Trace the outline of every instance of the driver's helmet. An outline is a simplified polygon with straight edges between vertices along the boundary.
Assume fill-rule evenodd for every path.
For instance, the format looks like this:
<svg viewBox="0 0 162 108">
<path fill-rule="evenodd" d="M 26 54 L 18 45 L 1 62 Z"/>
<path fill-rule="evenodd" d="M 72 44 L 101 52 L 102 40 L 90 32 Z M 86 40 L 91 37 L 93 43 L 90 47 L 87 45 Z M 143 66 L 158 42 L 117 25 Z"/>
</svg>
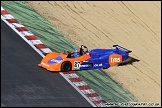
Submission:
<svg viewBox="0 0 162 108">
<path fill-rule="evenodd" d="M 76 48 L 74 52 L 75 53 L 79 53 L 79 48 Z"/>
<path fill-rule="evenodd" d="M 79 57 L 79 49 L 77 47 L 74 52 L 75 53 L 71 55 L 72 58 L 76 58 Z"/>
</svg>

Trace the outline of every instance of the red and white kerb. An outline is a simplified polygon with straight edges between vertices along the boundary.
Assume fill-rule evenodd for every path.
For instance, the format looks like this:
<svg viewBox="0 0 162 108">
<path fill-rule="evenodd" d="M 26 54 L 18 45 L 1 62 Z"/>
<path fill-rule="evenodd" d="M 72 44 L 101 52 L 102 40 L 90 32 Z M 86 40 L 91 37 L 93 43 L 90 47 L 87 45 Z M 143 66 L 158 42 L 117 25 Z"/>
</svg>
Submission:
<svg viewBox="0 0 162 108">
<path fill-rule="evenodd" d="M 25 37 L 25 41 L 28 42 L 37 48 L 44 56 L 52 51 L 44 45 L 34 34 L 29 31 L 26 27 L 19 23 L 20 22 L 11 15 L 4 9 L 1 6 L 1 19 L 2 19 L 8 22 L 8 23 L 11 28 L 14 28 L 18 31 L 15 31 L 24 39 Z M 91 103 L 93 106 L 104 107 L 107 105 L 107 102 L 100 97 L 94 90 L 89 87 L 87 83 L 82 80 L 78 75 L 71 71 L 72 72 L 60 72 L 60 73 L 74 88 L 78 91 L 82 93 L 81 95 L 85 95 L 83 96 L 87 98 L 85 99 L 90 99 L 87 101 L 91 101 Z"/>
</svg>

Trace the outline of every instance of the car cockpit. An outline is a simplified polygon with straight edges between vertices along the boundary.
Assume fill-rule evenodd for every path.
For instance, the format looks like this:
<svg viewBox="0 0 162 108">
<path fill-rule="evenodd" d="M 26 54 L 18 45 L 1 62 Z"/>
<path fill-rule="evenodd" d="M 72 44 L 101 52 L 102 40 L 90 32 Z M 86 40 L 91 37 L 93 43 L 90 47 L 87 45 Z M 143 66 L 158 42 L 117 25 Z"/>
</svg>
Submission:
<svg viewBox="0 0 162 108">
<path fill-rule="evenodd" d="M 86 46 L 82 45 L 81 46 L 80 48 L 76 48 L 74 52 L 73 53 L 69 53 L 67 56 L 67 58 L 77 58 L 87 53 L 88 53 L 88 48 Z"/>
</svg>

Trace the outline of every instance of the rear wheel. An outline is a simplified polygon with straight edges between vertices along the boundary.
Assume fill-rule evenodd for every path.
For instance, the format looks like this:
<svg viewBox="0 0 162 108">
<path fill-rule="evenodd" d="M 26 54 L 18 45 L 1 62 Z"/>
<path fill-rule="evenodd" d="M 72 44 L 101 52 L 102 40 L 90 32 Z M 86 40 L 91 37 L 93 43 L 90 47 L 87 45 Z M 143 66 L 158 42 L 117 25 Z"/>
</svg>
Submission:
<svg viewBox="0 0 162 108">
<path fill-rule="evenodd" d="M 62 63 L 61 67 L 61 71 L 67 72 L 65 71 L 70 71 L 72 67 L 71 63 L 68 61 L 66 61 Z"/>
</svg>

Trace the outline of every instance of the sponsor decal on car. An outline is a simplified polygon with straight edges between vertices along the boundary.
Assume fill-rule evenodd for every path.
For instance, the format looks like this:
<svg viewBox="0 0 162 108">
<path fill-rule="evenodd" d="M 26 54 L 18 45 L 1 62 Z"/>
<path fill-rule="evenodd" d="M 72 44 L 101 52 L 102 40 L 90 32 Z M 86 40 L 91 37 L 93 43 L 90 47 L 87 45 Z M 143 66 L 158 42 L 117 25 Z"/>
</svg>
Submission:
<svg viewBox="0 0 162 108">
<path fill-rule="evenodd" d="M 89 62 L 87 61 L 82 61 L 85 62 Z"/>
<path fill-rule="evenodd" d="M 58 58 L 53 58 L 48 61 L 48 64 L 60 63 L 63 59 L 61 56 L 56 57 Z"/>
<path fill-rule="evenodd" d="M 91 65 L 90 64 L 86 64 L 84 65 L 80 65 L 80 67 L 91 67 Z"/>
<path fill-rule="evenodd" d="M 109 56 L 109 61 L 108 59 L 110 66 L 111 66 L 116 64 L 122 62 L 122 56 L 118 54 L 113 54 Z"/>
<path fill-rule="evenodd" d="M 102 63 L 98 64 L 94 64 L 94 67 L 102 66 Z"/>
<path fill-rule="evenodd" d="M 49 67 L 49 65 L 43 62 L 40 63 L 43 65 Z"/>
<path fill-rule="evenodd" d="M 74 61 L 74 68 L 77 70 L 81 69 L 80 68 L 80 61 Z"/>
</svg>

